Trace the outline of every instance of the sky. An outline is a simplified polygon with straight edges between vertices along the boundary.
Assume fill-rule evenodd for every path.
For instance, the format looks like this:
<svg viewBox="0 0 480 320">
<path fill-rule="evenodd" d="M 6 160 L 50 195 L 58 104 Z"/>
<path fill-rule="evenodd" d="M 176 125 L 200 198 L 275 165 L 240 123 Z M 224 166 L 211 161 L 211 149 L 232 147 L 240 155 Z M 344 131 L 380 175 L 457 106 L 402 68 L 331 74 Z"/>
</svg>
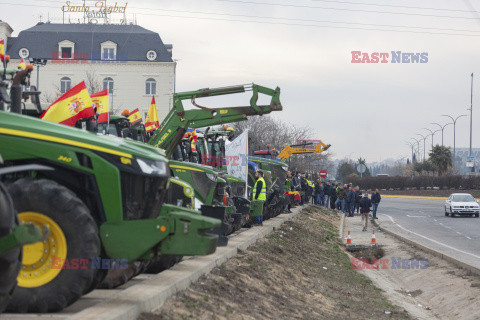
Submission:
<svg viewBox="0 0 480 320">
<path fill-rule="evenodd" d="M 273 115 L 292 124 L 312 127 L 314 134 L 311 139 L 320 139 L 332 146 L 329 151 L 336 158 L 366 158 L 367 162 L 380 161 L 384 159 L 411 157 L 411 148 L 406 143 L 418 138 L 423 149 L 423 140 L 418 134 L 426 136 L 430 132 L 422 128 L 439 129 L 433 122 L 443 125 L 451 121 L 442 114 L 456 115 L 469 114 L 471 78 L 473 72 L 473 147 L 480 147 L 480 0 L 394 0 L 390 1 L 370 0 L 220 0 L 130 1 L 127 6 L 127 20 L 133 20 L 135 15 L 138 25 L 159 33 L 164 43 L 173 44 L 173 56 L 177 61 L 176 83 L 177 91 L 250 83 L 254 82 L 269 87 L 280 87 L 283 110 Z M 14 30 L 14 35 L 48 16 L 52 22 L 61 22 L 61 7 L 67 2 L 52 0 L 22 1 L 0 0 L 0 19 L 9 23 Z M 352 51 L 389 53 L 388 63 L 352 63 Z M 428 54 L 428 63 L 391 63 L 391 51 Z M 470 117 L 463 117 L 458 120 L 456 128 L 456 147 L 469 147 Z M 248 99 L 229 96 L 212 102 L 239 105 Z M 453 146 L 453 125 L 444 128 L 444 145 Z M 441 131 L 434 134 L 434 144 L 441 144 Z M 71 0 L 70 4 L 82 4 L 80 0 Z M 431 134 L 426 141 L 427 148 L 431 143 Z M 118 5 L 124 5 L 126 1 L 118 1 Z M 107 1 L 112 6 L 116 1 Z"/>
</svg>

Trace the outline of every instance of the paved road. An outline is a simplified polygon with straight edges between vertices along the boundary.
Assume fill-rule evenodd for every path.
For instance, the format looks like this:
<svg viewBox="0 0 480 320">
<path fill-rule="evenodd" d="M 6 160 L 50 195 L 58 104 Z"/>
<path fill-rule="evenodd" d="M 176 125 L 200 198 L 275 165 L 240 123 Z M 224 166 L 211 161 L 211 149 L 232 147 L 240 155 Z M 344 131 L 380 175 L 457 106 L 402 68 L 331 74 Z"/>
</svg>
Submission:
<svg viewBox="0 0 480 320">
<path fill-rule="evenodd" d="M 400 234 L 414 241 L 443 253 L 475 267 L 480 268 L 480 218 L 462 217 L 446 217 L 444 213 L 444 206 L 445 200 L 382 198 L 377 215 L 380 225 Z"/>
</svg>

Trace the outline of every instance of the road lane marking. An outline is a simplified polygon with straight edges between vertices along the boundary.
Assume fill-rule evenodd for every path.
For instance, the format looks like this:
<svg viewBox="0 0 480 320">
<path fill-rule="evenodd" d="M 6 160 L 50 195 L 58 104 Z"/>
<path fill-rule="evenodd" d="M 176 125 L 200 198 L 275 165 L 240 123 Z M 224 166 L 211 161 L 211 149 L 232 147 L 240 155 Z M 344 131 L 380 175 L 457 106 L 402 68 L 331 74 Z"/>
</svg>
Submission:
<svg viewBox="0 0 480 320">
<path fill-rule="evenodd" d="M 383 214 L 390 218 L 391 221 L 400 228 L 408 232 L 417 236 L 425 239 L 437 244 L 453 250 L 464 254 L 469 255 L 478 259 L 480 259 L 480 256 L 467 252 L 445 244 L 435 240 L 419 234 L 414 232 L 407 229 L 395 222 L 393 218 L 390 216 L 386 214 Z"/>
<path fill-rule="evenodd" d="M 427 216 L 416 216 L 406 215 L 407 217 L 416 218 L 424 218 Z"/>
</svg>

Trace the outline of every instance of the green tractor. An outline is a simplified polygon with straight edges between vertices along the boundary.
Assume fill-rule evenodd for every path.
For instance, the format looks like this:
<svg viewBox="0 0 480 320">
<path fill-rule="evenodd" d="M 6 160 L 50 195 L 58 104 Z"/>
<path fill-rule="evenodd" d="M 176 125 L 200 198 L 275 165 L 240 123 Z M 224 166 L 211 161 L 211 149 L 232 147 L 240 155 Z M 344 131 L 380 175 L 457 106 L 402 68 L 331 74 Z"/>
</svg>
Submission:
<svg viewBox="0 0 480 320">
<path fill-rule="evenodd" d="M 140 142 L 104 137 L 78 129 L 56 124 L 20 114 L 22 110 L 21 99 L 28 95 L 39 94 L 34 92 L 22 92 L 22 85 L 26 85 L 31 69 L 20 71 L 8 71 L 3 74 L 0 94 L 0 149 L 4 162 L 0 168 L 7 169 L 16 166 L 27 166 L 28 170 L 2 176 L 2 182 L 7 185 L 21 224 L 31 223 L 39 227 L 48 226 L 50 234 L 46 240 L 24 246 L 22 264 L 17 280 L 18 284 L 7 308 L 10 312 L 49 312 L 61 310 L 95 288 L 103 279 L 111 268 L 124 268 L 137 261 L 147 261 L 159 255 L 202 255 L 214 253 L 219 237 L 208 232 L 220 226 L 221 221 L 200 215 L 198 211 L 173 204 L 165 204 L 171 183 L 167 157 L 163 151 L 157 148 L 147 148 Z M 12 78 L 10 96 L 5 93 L 9 74 Z M 4 111 L 9 103 L 11 112 Z"/>
</svg>

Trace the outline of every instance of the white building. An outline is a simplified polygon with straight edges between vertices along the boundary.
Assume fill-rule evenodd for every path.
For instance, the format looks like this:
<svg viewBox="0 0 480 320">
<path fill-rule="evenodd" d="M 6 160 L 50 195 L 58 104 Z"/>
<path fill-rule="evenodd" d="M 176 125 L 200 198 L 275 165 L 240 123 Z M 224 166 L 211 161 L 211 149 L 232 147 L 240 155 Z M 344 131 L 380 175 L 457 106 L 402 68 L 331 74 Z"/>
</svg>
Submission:
<svg viewBox="0 0 480 320">
<path fill-rule="evenodd" d="M 47 59 L 47 64 L 39 69 L 39 88 L 42 93 L 43 102 L 51 102 L 62 93 L 83 80 L 87 83 L 88 88 L 92 86 L 98 90 L 109 89 L 114 113 L 119 114 L 125 109 L 132 110 L 138 107 L 144 120 L 154 94 L 160 120 L 167 114 L 172 102 L 172 94 L 174 90 L 175 63 L 172 59 L 172 45 L 163 44 L 159 34 L 136 25 L 92 24 L 67 24 L 39 23 L 33 27 L 20 32 L 17 37 L 11 37 L 13 29 L 6 23 L 0 21 L 0 39 L 6 39 L 6 52 L 11 58 L 10 67 L 16 66 L 22 56 L 25 60 L 34 58 Z M 37 79 L 36 67 L 32 74 L 31 84 L 35 86 Z"/>
</svg>

